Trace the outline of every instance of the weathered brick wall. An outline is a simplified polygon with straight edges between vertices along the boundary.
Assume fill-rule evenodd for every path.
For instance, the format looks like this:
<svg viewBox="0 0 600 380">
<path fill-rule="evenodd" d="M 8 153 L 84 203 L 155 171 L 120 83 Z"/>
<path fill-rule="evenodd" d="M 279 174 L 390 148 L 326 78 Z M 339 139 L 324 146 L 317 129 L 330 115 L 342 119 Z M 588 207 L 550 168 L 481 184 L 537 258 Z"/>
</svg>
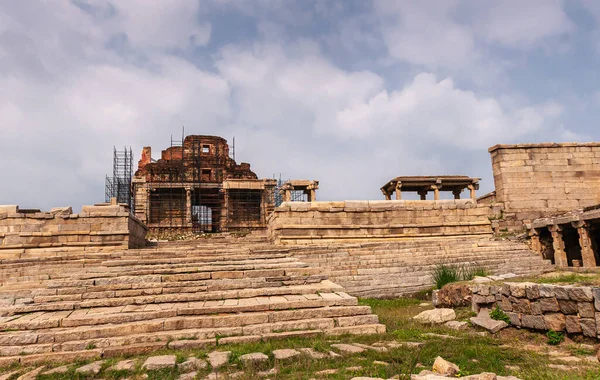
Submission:
<svg viewBox="0 0 600 380">
<path fill-rule="evenodd" d="M 600 143 L 587 143 L 581 144 L 571 143 L 553 144 L 540 144 L 497 145 L 489 149 L 491 156 L 495 183 L 496 201 L 504 204 L 505 220 L 527 221 L 598 204 L 600 203 Z M 516 227 L 519 223 L 512 225 L 508 227 Z"/>
<path fill-rule="evenodd" d="M 542 330 L 564 331 L 596 338 L 600 336 L 597 323 L 600 319 L 600 288 L 585 286 L 541 284 L 531 283 L 507 283 L 500 285 L 491 285 L 481 284 L 473 287 L 473 307 L 476 312 L 483 307 L 493 307 L 497 305 L 508 315 L 513 326 Z"/>
<path fill-rule="evenodd" d="M 104 205 L 100 206 L 83 206 L 81 214 L 72 214 L 70 208 L 57 209 L 50 212 L 27 213 L 20 213 L 17 206 L 0 206 L 0 249 L 5 253 L 10 250 L 16 253 L 23 252 L 28 249 L 80 247 L 91 248 L 111 247 L 120 248 L 137 248 L 145 246 L 146 226 L 128 212 L 124 207 L 116 205 Z"/>
<path fill-rule="evenodd" d="M 347 241 L 378 240 L 413 237 L 480 235 L 492 233 L 490 218 L 493 209 L 489 206 L 475 204 L 470 200 L 412 201 L 352 201 L 330 202 L 286 202 L 274 210 L 269 219 L 269 237 L 277 243 L 299 244 Z"/>
</svg>

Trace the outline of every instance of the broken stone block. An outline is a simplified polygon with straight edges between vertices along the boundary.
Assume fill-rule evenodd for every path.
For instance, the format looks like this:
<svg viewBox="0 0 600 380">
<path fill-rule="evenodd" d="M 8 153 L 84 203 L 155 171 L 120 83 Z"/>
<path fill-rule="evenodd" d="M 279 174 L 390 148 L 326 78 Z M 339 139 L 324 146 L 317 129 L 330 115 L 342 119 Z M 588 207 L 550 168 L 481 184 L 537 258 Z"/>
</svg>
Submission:
<svg viewBox="0 0 600 380">
<path fill-rule="evenodd" d="M 461 371 L 457 365 L 446 360 L 439 356 L 435 360 L 432 369 L 435 373 L 441 374 L 448 377 L 454 377 Z"/>
<path fill-rule="evenodd" d="M 231 353 L 230 351 L 213 351 L 207 355 L 208 361 L 212 368 L 215 369 L 222 367 L 224 364 L 228 363 Z"/>
<path fill-rule="evenodd" d="M 207 367 L 207 365 L 206 361 L 193 357 L 189 357 L 185 362 L 178 364 L 178 368 L 181 374 L 182 373 L 186 373 L 203 369 Z"/>
<path fill-rule="evenodd" d="M 568 287 L 566 286 L 558 286 L 554 287 L 554 293 L 555 297 L 559 300 L 569 300 Z"/>
<path fill-rule="evenodd" d="M 515 326 L 519 327 L 522 325 L 521 322 L 521 315 L 520 313 L 506 312 L 505 314 L 509 317 L 511 326 Z"/>
<path fill-rule="evenodd" d="M 457 321 L 450 321 L 445 323 L 445 326 L 451 329 L 456 330 L 463 330 L 467 329 L 468 325 L 468 323 L 467 322 Z"/>
<path fill-rule="evenodd" d="M 265 362 L 269 360 L 268 356 L 263 353 L 249 353 L 251 354 L 246 354 L 239 357 L 240 361 L 245 364 L 252 364 Z"/>
<path fill-rule="evenodd" d="M 67 372 L 68 372 L 69 368 L 68 364 L 63 366 L 59 367 L 43 372 L 42 375 L 44 375 L 63 374 Z"/>
<path fill-rule="evenodd" d="M 453 309 L 440 308 L 442 309 L 436 309 L 423 311 L 413 318 L 415 320 L 422 323 L 435 324 L 440 324 L 452 320 L 456 319 L 456 315 Z"/>
<path fill-rule="evenodd" d="M 320 352 L 317 351 L 311 348 L 299 348 L 298 351 L 299 351 L 310 357 L 314 359 L 322 359 L 327 357 L 328 355 L 324 353 Z"/>
<path fill-rule="evenodd" d="M 277 350 L 273 350 L 273 354 L 276 360 L 283 360 L 292 358 L 297 356 L 300 355 L 300 352 L 296 350 L 292 349 L 281 349 Z"/>
<path fill-rule="evenodd" d="M 176 363 L 176 355 L 164 355 L 162 356 L 158 356 L 150 357 L 146 360 L 142 366 L 142 368 L 150 371 L 153 370 L 158 370 L 166 368 L 171 368 L 175 367 Z"/>
<path fill-rule="evenodd" d="M 481 327 L 492 333 L 495 333 L 508 326 L 507 322 L 495 320 L 489 317 L 489 314 L 485 313 L 485 314 L 481 312 L 479 316 L 470 318 L 471 323 L 476 326 Z"/>
<path fill-rule="evenodd" d="M 97 361 L 92 363 L 91 363 L 78 368 L 75 372 L 81 374 L 96 375 L 100 372 L 103 362 L 104 361 Z"/>
<path fill-rule="evenodd" d="M 332 344 L 331 346 L 336 349 L 343 353 L 350 354 L 361 353 L 365 351 L 365 349 L 354 345 L 346 344 Z"/>
<path fill-rule="evenodd" d="M 135 365 L 135 361 L 133 360 L 122 360 L 124 361 L 120 361 L 116 364 L 108 368 L 108 371 L 130 371 L 134 369 Z"/>
</svg>

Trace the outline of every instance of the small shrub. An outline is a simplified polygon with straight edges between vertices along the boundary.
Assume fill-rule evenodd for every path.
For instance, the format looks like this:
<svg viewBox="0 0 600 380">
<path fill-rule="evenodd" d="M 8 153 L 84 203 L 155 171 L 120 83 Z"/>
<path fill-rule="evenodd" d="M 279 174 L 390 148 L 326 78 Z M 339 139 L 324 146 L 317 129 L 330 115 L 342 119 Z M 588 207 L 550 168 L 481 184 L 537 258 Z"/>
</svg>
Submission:
<svg viewBox="0 0 600 380">
<path fill-rule="evenodd" d="M 491 319 L 507 322 L 505 323 L 510 324 L 510 318 L 498 307 L 500 306 L 496 306 L 489 314 Z"/>
<path fill-rule="evenodd" d="M 434 268 L 432 276 L 436 285 L 437 289 L 441 289 L 445 285 L 449 283 L 456 282 L 460 280 L 459 271 L 457 268 L 444 265 L 445 264 L 439 264 Z"/>
<path fill-rule="evenodd" d="M 557 345 L 561 343 L 564 339 L 564 335 L 562 332 L 558 332 L 553 330 L 549 330 L 546 334 L 548 338 L 548 344 L 553 345 Z"/>
<path fill-rule="evenodd" d="M 94 343 L 90 343 L 84 348 L 87 350 L 91 350 L 96 348 L 96 345 Z"/>
</svg>

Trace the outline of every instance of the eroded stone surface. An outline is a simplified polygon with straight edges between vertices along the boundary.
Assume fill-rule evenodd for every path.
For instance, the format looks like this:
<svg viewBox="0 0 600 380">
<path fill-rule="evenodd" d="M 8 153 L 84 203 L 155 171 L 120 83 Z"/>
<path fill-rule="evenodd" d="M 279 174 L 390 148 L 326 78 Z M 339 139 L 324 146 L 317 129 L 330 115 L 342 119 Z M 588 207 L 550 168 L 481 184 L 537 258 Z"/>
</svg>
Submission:
<svg viewBox="0 0 600 380">
<path fill-rule="evenodd" d="M 453 309 L 440 308 L 440 309 L 427 310 L 420 313 L 416 316 L 412 318 L 417 321 L 422 323 L 433 324 L 439 324 L 456 319 L 456 315 Z"/>
<path fill-rule="evenodd" d="M 108 368 L 108 371 L 130 371 L 134 369 L 135 367 L 135 361 L 133 360 L 123 360 Z"/>
<path fill-rule="evenodd" d="M 215 369 L 219 368 L 228 363 L 231 353 L 230 351 L 213 351 L 207 355 L 208 361 L 212 368 Z"/>
<path fill-rule="evenodd" d="M 181 373 L 185 373 L 195 371 L 206 368 L 207 366 L 207 362 L 203 360 L 193 357 L 189 357 L 185 362 L 178 364 L 178 367 Z"/>
<path fill-rule="evenodd" d="M 348 344 L 332 344 L 331 347 L 335 348 L 341 352 L 341 353 L 350 354 L 361 353 L 365 351 L 365 349 L 354 345 Z"/>
<path fill-rule="evenodd" d="M 283 360 L 292 358 L 297 356 L 300 355 L 300 352 L 296 350 L 292 349 L 281 349 L 277 350 L 273 350 L 273 354 L 276 360 Z"/>
<path fill-rule="evenodd" d="M 141 367 L 147 370 L 158 370 L 166 368 L 171 368 L 175 367 L 176 363 L 176 355 L 163 355 L 161 356 L 157 356 L 149 357 L 144 363 Z"/>
<path fill-rule="evenodd" d="M 448 361 L 439 356 L 437 356 L 432 367 L 432 370 L 437 373 L 444 375 L 444 376 L 453 377 L 460 372 L 459 367 L 455 364 Z"/>
<path fill-rule="evenodd" d="M 95 375 L 99 373 L 101 369 L 103 362 L 104 361 L 97 361 L 83 366 L 76 369 L 75 373 L 87 374 L 91 374 Z"/>
<path fill-rule="evenodd" d="M 265 362 L 269 360 L 269 357 L 263 353 L 251 353 L 240 356 L 239 360 L 246 364 L 256 363 L 260 363 Z"/>
</svg>

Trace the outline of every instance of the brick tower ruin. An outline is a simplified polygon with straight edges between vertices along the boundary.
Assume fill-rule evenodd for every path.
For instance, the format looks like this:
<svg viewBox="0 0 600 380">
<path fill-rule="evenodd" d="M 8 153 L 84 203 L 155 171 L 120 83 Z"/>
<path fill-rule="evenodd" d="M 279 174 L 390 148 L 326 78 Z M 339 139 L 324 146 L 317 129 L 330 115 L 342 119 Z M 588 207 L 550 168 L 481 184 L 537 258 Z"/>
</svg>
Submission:
<svg viewBox="0 0 600 380">
<path fill-rule="evenodd" d="M 180 143 L 172 142 L 171 147 L 162 151 L 159 160 L 153 160 L 151 156 L 151 147 L 144 147 L 132 182 L 135 215 L 149 227 L 150 231 L 179 233 L 184 232 L 220 232 L 246 230 L 266 227 L 266 219 L 275 206 L 273 193 L 277 182 L 272 179 L 260 179 L 252 172 L 248 163 L 237 164 L 230 156 L 229 146 L 226 140 L 217 136 L 191 135 L 184 138 Z"/>
</svg>

